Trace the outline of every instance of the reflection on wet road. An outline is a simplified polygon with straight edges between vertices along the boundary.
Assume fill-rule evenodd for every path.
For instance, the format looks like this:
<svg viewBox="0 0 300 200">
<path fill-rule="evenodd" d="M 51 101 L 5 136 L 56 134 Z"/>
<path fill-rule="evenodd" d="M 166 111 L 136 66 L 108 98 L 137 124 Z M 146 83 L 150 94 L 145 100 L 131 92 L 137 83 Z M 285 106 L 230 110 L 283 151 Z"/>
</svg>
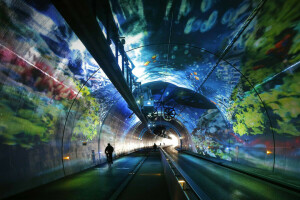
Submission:
<svg viewBox="0 0 300 200">
<path fill-rule="evenodd" d="M 300 194 L 277 186 L 272 184 L 249 176 L 238 172 L 215 164 L 187 154 L 182 153 L 178 153 L 173 147 L 169 147 L 165 149 L 165 150 L 185 173 L 212 199 L 279 199 L 283 200 L 290 199 L 300 199 Z"/>
</svg>

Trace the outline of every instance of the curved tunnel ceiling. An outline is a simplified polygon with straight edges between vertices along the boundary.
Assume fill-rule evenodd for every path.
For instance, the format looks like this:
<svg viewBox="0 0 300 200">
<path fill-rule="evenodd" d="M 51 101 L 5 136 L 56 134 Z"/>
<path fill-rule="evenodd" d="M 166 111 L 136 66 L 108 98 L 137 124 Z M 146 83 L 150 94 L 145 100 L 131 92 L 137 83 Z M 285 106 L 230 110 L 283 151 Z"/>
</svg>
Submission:
<svg viewBox="0 0 300 200">
<path fill-rule="evenodd" d="M 237 0 L 230 3 L 223 4 L 220 2 L 208 1 L 204 1 L 177 1 L 153 2 L 149 3 L 140 1 L 123 3 L 120 1 L 111 1 L 112 10 L 119 25 L 122 36 L 125 36 L 127 53 L 136 66 L 133 72 L 142 84 L 150 83 L 156 81 L 168 82 L 179 87 L 188 89 L 206 96 L 225 113 L 224 98 L 229 99 L 233 89 L 238 84 L 241 74 L 233 69 L 226 63 L 221 63 L 222 66 L 215 70 L 217 74 L 212 74 L 213 81 L 201 88 L 200 85 L 206 77 L 209 72 L 219 59 L 215 54 L 220 54 L 239 29 L 240 27 L 258 4 L 258 2 Z M 185 105 L 189 104 L 195 107 L 198 101 L 187 102 L 193 99 L 187 99 L 177 103 Z M 166 86 L 161 85 L 161 91 L 164 91 Z M 223 104 L 217 102 L 221 100 Z"/>
<path fill-rule="evenodd" d="M 191 90 L 173 85 L 173 84 L 160 81 L 156 81 L 156 82 L 147 83 L 142 85 L 143 89 L 145 87 L 151 89 L 154 101 L 160 103 L 158 102 L 162 102 L 165 104 L 169 106 L 173 106 L 174 107 L 180 105 L 184 106 L 188 106 L 196 108 L 207 109 L 213 109 L 217 107 L 212 103 L 212 102 L 208 100 L 202 95 Z"/>
<path fill-rule="evenodd" d="M 136 68 L 133 72 L 143 84 L 154 81 L 163 81 L 172 83 L 176 85 L 197 91 L 199 90 L 198 86 L 219 58 L 213 54 L 220 54 L 236 33 L 258 3 L 258 1 L 243 1 L 239 0 L 223 3 L 216 1 L 204 0 L 206 1 L 163 1 L 145 2 L 139 1 L 133 2 L 111 1 L 112 9 L 119 25 L 121 33 L 126 39 L 125 49 L 135 64 Z"/>
<path fill-rule="evenodd" d="M 236 108 L 235 102 L 242 101 L 250 95 L 252 100 L 261 106 L 265 123 L 272 126 L 265 102 L 263 84 L 277 78 L 288 69 L 295 70 L 299 67 L 299 55 L 296 41 L 299 36 L 298 25 L 294 23 L 299 15 L 297 11 L 297 1 L 290 1 L 286 3 L 278 1 L 236 0 L 230 2 L 206 0 L 200 1 L 188 0 L 153 1 L 149 2 L 143 1 L 124 1 L 110 0 L 111 5 L 115 20 L 119 26 L 121 35 L 125 37 L 127 53 L 135 65 L 134 73 L 142 84 L 149 84 L 156 81 L 165 82 L 197 92 L 212 101 L 216 106 L 231 123 L 235 121 L 232 117 L 232 113 Z M 282 20 L 288 11 L 291 14 L 289 20 Z M 272 17 L 275 12 L 280 12 L 276 18 Z M 285 9 L 279 11 L 280 6 Z M 162 83 L 161 90 L 165 89 Z"/>
</svg>

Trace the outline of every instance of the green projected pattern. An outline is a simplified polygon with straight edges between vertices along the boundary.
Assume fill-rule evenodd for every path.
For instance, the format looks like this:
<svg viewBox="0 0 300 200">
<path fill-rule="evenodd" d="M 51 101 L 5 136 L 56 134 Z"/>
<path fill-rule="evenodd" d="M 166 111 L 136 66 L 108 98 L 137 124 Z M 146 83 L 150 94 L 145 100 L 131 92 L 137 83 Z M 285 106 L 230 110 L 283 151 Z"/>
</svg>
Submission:
<svg viewBox="0 0 300 200">
<path fill-rule="evenodd" d="M 119 35 L 125 38 L 125 51 L 135 66 L 133 73 L 144 88 L 149 87 L 152 92 L 155 105 L 160 103 L 174 108 L 177 114 L 174 120 L 169 122 L 182 131 L 182 147 L 197 153 L 249 167 L 258 168 L 267 172 L 295 178 L 298 185 L 300 178 L 300 44 L 300 5 L 298 0 L 233 0 L 229 1 L 213 0 L 167 0 L 137 1 L 109 0 L 114 19 L 119 28 Z M 49 0 L 0 0 L 0 142 L 1 156 L 0 177 L 1 194 L 9 195 L 85 169 L 105 159 L 103 149 L 108 141 L 114 144 L 118 153 L 128 152 L 136 148 L 152 144 L 154 135 L 146 132 L 119 93 L 84 46 Z M 237 35 L 251 14 L 256 14 L 245 29 Z M 236 40 L 221 60 L 222 51 L 230 44 L 234 37 Z M 265 2 L 261 9 L 255 10 L 261 2 Z M 146 134 L 142 140 L 138 137 L 142 132 Z"/>
<path fill-rule="evenodd" d="M 178 120 L 187 127 L 194 142 L 183 146 L 198 153 L 272 171 L 273 168 L 281 173 L 299 176 L 300 120 L 300 85 L 299 72 L 300 59 L 299 46 L 300 31 L 299 26 L 300 6 L 297 0 L 266 1 L 260 10 L 254 11 L 260 5 L 260 1 L 250 0 L 219 1 L 207 0 L 198 1 L 194 0 L 178 1 L 131 1 L 111 0 L 112 10 L 119 26 L 121 34 L 125 37 L 127 52 L 136 67 L 133 72 L 144 86 L 148 86 L 157 81 L 166 82 L 171 85 L 190 90 L 192 95 L 178 93 L 174 99 L 189 99 L 197 93 L 202 95 L 215 105 L 218 110 L 199 109 L 199 105 L 175 103 L 168 99 L 164 102 L 175 106 Z M 243 26 L 251 13 L 255 15 L 222 60 L 218 63 L 219 56 Z M 161 88 L 154 87 L 157 92 L 153 99 L 158 101 L 165 98 L 167 93 L 171 94 L 173 90 L 161 83 Z M 208 72 L 217 64 L 218 64 L 211 74 L 207 77 Z"/>
</svg>

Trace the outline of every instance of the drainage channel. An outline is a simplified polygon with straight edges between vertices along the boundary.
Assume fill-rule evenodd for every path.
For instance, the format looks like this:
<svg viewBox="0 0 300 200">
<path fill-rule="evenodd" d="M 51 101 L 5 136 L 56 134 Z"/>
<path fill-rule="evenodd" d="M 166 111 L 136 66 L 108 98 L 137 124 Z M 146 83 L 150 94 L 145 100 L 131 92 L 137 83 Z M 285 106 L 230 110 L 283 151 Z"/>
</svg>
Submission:
<svg viewBox="0 0 300 200">
<path fill-rule="evenodd" d="M 176 163 L 162 148 L 159 148 L 161 153 L 161 158 L 164 169 L 165 176 L 167 180 L 168 187 L 171 197 L 171 199 L 181 199 L 196 200 L 200 199 L 201 200 L 208 200 L 210 199 L 194 182 Z"/>
</svg>

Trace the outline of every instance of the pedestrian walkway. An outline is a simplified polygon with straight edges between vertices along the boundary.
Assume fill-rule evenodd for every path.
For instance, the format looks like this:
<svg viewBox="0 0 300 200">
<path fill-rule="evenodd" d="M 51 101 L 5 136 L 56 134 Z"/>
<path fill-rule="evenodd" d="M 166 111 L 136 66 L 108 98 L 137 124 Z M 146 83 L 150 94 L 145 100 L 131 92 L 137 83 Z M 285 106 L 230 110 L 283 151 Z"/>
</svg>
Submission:
<svg viewBox="0 0 300 200">
<path fill-rule="evenodd" d="M 36 199 L 51 200 L 69 199 L 76 200 L 91 200 L 108 199 L 114 192 L 133 169 L 138 165 L 141 160 L 145 158 L 145 152 L 140 151 L 118 159 L 114 161 L 113 166 L 109 168 L 106 163 L 101 165 L 74 175 L 69 176 L 26 192 L 17 195 L 10 198 L 11 199 L 21 199 L 32 200 Z"/>
<path fill-rule="evenodd" d="M 124 190 L 120 195 L 118 199 L 123 200 L 154 200 L 152 199 L 159 200 L 166 200 L 170 199 L 167 185 L 162 165 L 159 151 L 154 152 L 150 152 L 148 157 L 130 182 Z"/>
</svg>

